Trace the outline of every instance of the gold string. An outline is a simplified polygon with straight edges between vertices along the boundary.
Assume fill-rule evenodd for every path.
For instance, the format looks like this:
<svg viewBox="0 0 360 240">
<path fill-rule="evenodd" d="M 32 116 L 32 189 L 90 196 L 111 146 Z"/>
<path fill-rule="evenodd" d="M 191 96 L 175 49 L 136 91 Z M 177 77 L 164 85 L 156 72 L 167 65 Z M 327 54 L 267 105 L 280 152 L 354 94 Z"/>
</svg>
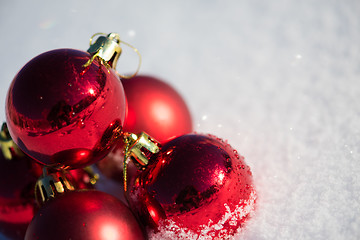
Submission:
<svg viewBox="0 0 360 240">
<path fill-rule="evenodd" d="M 90 46 L 94 43 L 92 41 L 95 36 L 102 35 L 106 35 L 104 36 L 108 35 L 108 34 L 100 32 L 93 34 L 90 38 Z"/>
<path fill-rule="evenodd" d="M 121 40 L 120 41 L 120 42 L 126 45 L 134 50 L 137 54 L 139 58 L 138 66 L 136 70 L 132 75 L 128 76 L 120 74 L 119 75 L 120 77 L 125 79 L 129 79 L 135 76 L 136 76 L 140 69 L 142 62 L 142 57 L 140 53 L 137 48 L 136 48 L 130 44 Z"/>
<path fill-rule="evenodd" d="M 127 191 L 127 161 L 129 154 L 129 141 L 128 134 L 126 133 L 124 133 L 124 138 L 125 148 L 124 153 L 123 170 L 123 175 L 124 189 L 125 194 Z"/>
<path fill-rule="evenodd" d="M 119 43 L 122 43 L 134 50 L 134 52 L 136 52 L 139 58 L 138 65 L 136 71 L 131 75 L 123 75 L 119 73 L 118 74 L 120 77 L 125 79 L 129 79 L 137 75 L 140 69 L 142 62 L 142 57 L 140 53 L 137 48 L 136 48 L 130 44 L 119 39 Z M 90 47 L 93 43 L 93 38 L 96 36 L 101 35 L 108 36 L 108 34 L 99 32 L 94 34 L 90 37 Z M 92 56 L 92 57 L 87 63 L 82 66 L 86 67 L 89 66 L 94 60 L 97 55 L 98 54 L 96 54 Z M 114 68 L 116 67 L 115 65 Z"/>
</svg>

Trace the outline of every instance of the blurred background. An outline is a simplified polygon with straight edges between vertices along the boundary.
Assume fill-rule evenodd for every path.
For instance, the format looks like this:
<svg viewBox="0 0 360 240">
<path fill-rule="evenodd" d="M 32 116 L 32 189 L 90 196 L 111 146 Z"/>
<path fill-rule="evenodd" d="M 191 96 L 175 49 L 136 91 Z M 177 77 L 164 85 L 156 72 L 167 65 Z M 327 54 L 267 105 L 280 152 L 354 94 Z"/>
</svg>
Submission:
<svg viewBox="0 0 360 240">
<path fill-rule="evenodd" d="M 0 70 L 0 120 L 5 121 L 4 105 L 7 89 L 16 73 L 32 58 L 43 52 L 58 48 L 71 48 L 87 50 L 90 36 L 98 32 L 118 32 L 123 40 L 137 47 L 144 58 L 140 74 L 153 75 L 171 84 L 185 99 L 192 113 L 194 127 L 197 132 L 211 133 L 228 140 L 231 145 L 243 155 L 252 169 L 258 194 L 257 209 L 245 228 L 234 239 L 360 239 L 360 233 L 360 13 L 360 1 L 353 0 L 285 1 L 214 1 L 111 1 L 79 0 L 47 1 L 43 0 L 27 1 L 0 1 Z M 137 68 L 137 54 L 123 45 L 123 53 L 116 68 L 121 73 L 132 73 Z"/>
</svg>

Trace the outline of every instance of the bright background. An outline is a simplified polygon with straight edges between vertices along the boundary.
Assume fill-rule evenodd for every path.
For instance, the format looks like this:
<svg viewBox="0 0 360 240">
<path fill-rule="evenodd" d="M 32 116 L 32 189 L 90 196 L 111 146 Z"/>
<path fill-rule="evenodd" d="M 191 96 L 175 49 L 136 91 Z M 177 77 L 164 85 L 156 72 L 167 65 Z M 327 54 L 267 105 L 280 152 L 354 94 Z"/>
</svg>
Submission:
<svg viewBox="0 0 360 240">
<path fill-rule="evenodd" d="M 96 32 L 118 32 L 123 40 L 132 44 L 139 49 L 143 57 L 141 72 L 159 77 L 170 83 L 183 95 L 191 110 L 196 131 L 214 134 L 226 139 L 245 157 L 253 172 L 258 195 L 257 210 L 245 229 L 236 239 L 360 239 L 360 1 L 355 0 L 281 1 L 213 1 L 102 1 L 88 0 L 36 1 L 0 0 L 0 70 L 0 120 L 5 121 L 4 106 L 7 89 L 14 76 L 27 61 L 45 51 L 58 48 L 73 48 L 87 50 L 89 37 Z M 119 72 L 129 73 L 136 69 L 136 54 L 123 45 L 123 54 L 117 68 Z"/>
</svg>

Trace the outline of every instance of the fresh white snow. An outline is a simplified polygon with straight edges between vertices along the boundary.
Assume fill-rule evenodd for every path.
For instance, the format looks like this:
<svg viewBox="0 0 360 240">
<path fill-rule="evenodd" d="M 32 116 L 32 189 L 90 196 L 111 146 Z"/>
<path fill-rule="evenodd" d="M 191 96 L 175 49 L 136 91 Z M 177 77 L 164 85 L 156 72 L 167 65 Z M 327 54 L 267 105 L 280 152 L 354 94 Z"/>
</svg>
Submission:
<svg viewBox="0 0 360 240">
<path fill-rule="evenodd" d="M 57 48 L 73 48 L 87 50 L 89 37 L 96 32 L 117 32 L 126 41 L 137 47 L 143 56 L 143 63 L 140 73 L 154 75 L 172 84 L 183 96 L 192 112 L 194 127 L 197 132 L 211 133 L 225 139 L 244 156 L 252 170 L 258 197 L 256 212 L 245 228 L 233 239 L 360 239 L 360 11 L 360 1 L 343 0 L 291 1 L 280 0 L 270 1 L 251 0 L 245 1 L 108 1 L 82 0 L 44 1 L 2 1 L 0 3 L 0 70 L 0 120 L 5 121 L 4 107 L 7 88 L 18 70 L 33 57 L 45 51 Z M 131 73 L 137 68 L 137 54 L 124 45 L 117 69 L 122 73 Z"/>
</svg>

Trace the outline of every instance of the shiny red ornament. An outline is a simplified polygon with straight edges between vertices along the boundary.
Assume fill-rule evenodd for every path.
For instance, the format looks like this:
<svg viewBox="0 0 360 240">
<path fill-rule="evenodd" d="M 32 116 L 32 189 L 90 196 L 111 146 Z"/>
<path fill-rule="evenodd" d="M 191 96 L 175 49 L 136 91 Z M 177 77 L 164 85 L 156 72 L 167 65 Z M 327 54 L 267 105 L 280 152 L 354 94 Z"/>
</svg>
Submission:
<svg viewBox="0 0 360 240">
<path fill-rule="evenodd" d="M 34 196 L 34 188 L 36 180 L 42 174 L 41 166 L 25 155 L 14 157 L 10 160 L 6 159 L 0 150 L 0 232 L 11 239 L 24 239 L 26 229 L 32 218 L 37 208 Z"/>
<path fill-rule="evenodd" d="M 90 59 L 90 54 L 82 51 L 70 49 L 58 49 L 41 54 L 30 61 L 23 67 L 15 77 L 8 91 L 6 103 L 6 114 L 9 131 L 16 144 L 26 153 L 44 165 L 59 168 L 79 168 L 90 164 L 104 157 L 116 143 L 117 137 L 123 125 L 126 111 L 126 102 L 123 87 L 114 71 L 95 60 L 86 68 L 82 66 Z"/>
<path fill-rule="evenodd" d="M 249 167 L 241 156 L 227 143 L 216 137 L 209 135 L 188 134 L 177 138 L 165 144 L 161 149 L 159 153 L 150 159 L 151 163 L 144 172 L 139 170 L 137 175 L 129 181 L 129 188 L 127 195 L 130 206 L 145 224 L 159 230 L 161 234 L 175 238 L 198 239 L 227 239 L 237 232 L 247 219 L 254 208 L 256 195 L 253 184 L 252 174 Z"/>
<path fill-rule="evenodd" d="M 168 84 L 156 78 L 144 75 L 138 75 L 130 79 L 121 79 L 124 88 L 127 101 L 128 110 L 124 127 L 124 131 L 135 133 L 145 132 L 154 138 L 162 144 L 167 141 L 175 137 L 192 132 L 192 122 L 190 112 L 184 100 L 176 90 Z"/>
<path fill-rule="evenodd" d="M 25 240 L 71 239 L 102 240 L 122 240 L 133 239 L 140 240 L 145 239 L 144 233 L 132 213 L 121 201 L 110 195 L 99 191 L 91 190 L 85 191 L 71 191 L 58 196 L 54 199 L 50 200 L 40 209 L 31 222 L 26 233 Z"/>
<path fill-rule="evenodd" d="M 34 189 L 36 181 L 42 174 L 42 166 L 38 164 L 32 159 L 24 154 L 16 155 L 15 154 L 11 160 L 6 160 L 0 150 L 0 232 L 11 239 L 24 239 L 25 233 L 28 226 L 34 215 L 38 209 L 37 204 L 35 200 Z M 90 181 L 91 176 L 87 172 L 82 169 L 75 169 L 69 171 L 66 175 L 78 189 L 91 189 L 95 186 Z"/>
</svg>

